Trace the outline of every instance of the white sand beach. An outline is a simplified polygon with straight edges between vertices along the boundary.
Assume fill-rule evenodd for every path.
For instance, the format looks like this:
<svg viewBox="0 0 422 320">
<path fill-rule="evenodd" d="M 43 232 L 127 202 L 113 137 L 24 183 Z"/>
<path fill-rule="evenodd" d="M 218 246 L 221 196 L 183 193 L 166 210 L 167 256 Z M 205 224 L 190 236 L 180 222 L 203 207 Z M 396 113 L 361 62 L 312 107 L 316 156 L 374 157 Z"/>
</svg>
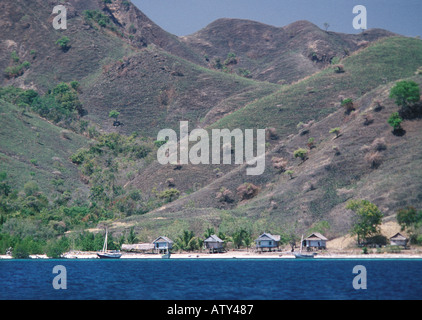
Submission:
<svg viewBox="0 0 422 320">
<path fill-rule="evenodd" d="M 203 253 L 173 253 L 170 259 L 295 259 L 295 256 L 290 252 L 268 252 L 262 253 L 242 251 L 227 251 L 229 252 L 215 254 Z M 314 259 L 422 259 L 422 252 L 416 251 L 412 251 L 397 253 L 374 253 L 364 254 L 355 251 L 337 253 L 333 252 L 323 252 L 317 253 Z M 65 253 L 61 258 L 68 259 L 98 259 L 96 252 L 84 252 L 78 251 Z M 127 253 L 123 253 L 120 259 L 161 259 L 161 255 L 157 254 Z M 31 255 L 30 259 L 48 259 L 47 255 Z M 11 255 L 0 255 L 0 259 L 12 259 Z"/>
</svg>

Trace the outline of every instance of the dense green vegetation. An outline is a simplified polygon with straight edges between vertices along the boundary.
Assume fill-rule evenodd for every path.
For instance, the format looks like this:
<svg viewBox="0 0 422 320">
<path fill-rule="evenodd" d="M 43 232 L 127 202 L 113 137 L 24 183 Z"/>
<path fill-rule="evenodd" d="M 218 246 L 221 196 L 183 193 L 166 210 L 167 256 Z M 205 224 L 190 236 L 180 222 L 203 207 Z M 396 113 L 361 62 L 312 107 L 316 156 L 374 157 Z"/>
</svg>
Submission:
<svg viewBox="0 0 422 320">
<path fill-rule="evenodd" d="M 413 206 L 409 206 L 401 209 L 397 212 L 397 220 L 403 230 L 405 230 L 409 233 L 410 237 L 410 242 L 413 244 L 422 244 L 422 210 L 416 210 Z"/>
<path fill-rule="evenodd" d="M 5 76 L 9 78 L 15 78 L 22 75 L 25 71 L 25 70 L 29 69 L 29 68 L 31 64 L 27 61 L 22 62 L 24 63 L 19 64 L 20 60 L 20 58 L 16 51 L 11 52 L 11 59 L 12 65 L 9 65 L 4 71 Z"/>
<path fill-rule="evenodd" d="M 46 94 L 42 96 L 32 89 L 26 90 L 10 86 L 0 88 L 0 98 L 7 102 L 14 104 L 22 108 L 22 111 L 31 110 L 39 114 L 39 115 L 56 123 L 61 123 L 63 125 L 70 125 L 71 122 L 76 120 L 85 112 L 79 99 L 77 89 L 79 86 L 78 82 L 73 81 L 69 84 L 65 83 L 60 83 Z"/>
</svg>

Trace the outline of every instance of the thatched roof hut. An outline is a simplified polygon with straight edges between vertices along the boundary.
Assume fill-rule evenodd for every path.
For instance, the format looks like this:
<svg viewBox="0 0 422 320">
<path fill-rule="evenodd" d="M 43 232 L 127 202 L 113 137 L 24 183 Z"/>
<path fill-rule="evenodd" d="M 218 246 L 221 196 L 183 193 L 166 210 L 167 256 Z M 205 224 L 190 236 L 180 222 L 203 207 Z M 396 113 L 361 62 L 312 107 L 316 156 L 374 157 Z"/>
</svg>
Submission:
<svg viewBox="0 0 422 320">
<path fill-rule="evenodd" d="M 326 248 L 326 241 L 328 241 L 328 239 L 324 236 L 321 234 L 317 232 L 313 233 L 303 240 L 303 246 L 309 249 L 313 248 L 324 249 Z"/>
<path fill-rule="evenodd" d="M 154 248 L 154 244 L 148 243 L 143 243 L 139 244 L 123 244 L 121 248 L 122 251 L 133 252 L 144 252 L 142 253 L 149 252 L 153 252 Z"/>
<path fill-rule="evenodd" d="M 218 252 L 222 252 L 224 249 L 224 241 L 217 236 L 216 235 L 212 235 L 205 239 L 204 242 L 204 247 L 205 249 L 209 249 L 211 253 Z"/>
<path fill-rule="evenodd" d="M 393 245 L 406 247 L 408 242 L 408 238 L 403 235 L 400 233 L 396 233 L 394 236 L 390 237 L 390 244 Z"/>
<path fill-rule="evenodd" d="M 280 235 L 273 235 L 269 233 L 264 233 L 261 235 L 255 240 L 256 244 L 256 249 L 260 249 L 261 251 L 266 248 L 270 251 L 275 248 L 278 248 L 281 237 Z"/>
</svg>

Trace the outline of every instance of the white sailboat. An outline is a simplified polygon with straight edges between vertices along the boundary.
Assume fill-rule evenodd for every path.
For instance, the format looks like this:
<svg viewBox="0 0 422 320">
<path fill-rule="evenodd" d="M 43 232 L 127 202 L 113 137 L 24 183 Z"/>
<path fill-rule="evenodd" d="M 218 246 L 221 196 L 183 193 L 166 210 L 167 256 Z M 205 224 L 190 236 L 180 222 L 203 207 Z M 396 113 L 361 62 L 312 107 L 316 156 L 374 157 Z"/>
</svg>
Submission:
<svg viewBox="0 0 422 320">
<path fill-rule="evenodd" d="M 316 255 L 315 253 L 309 254 L 304 254 L 302 253 L 303 243 L 303 236 L 302 234 L 301 243 L 300 249 L 299 253 L 294 253 L 295 257 L 295 258 L 304 259 L 314 258 L 315 254 Z"/>
<path fill-rule="evenodd" d="M 106 232 L 104 244 L 102 249 L 101 252 L 97 252 L 97 256 L 101 259 L 118 259 L 123 255 L 117 250 L 107 250 L 108 231 L 106 228 Z"/>
</svg>

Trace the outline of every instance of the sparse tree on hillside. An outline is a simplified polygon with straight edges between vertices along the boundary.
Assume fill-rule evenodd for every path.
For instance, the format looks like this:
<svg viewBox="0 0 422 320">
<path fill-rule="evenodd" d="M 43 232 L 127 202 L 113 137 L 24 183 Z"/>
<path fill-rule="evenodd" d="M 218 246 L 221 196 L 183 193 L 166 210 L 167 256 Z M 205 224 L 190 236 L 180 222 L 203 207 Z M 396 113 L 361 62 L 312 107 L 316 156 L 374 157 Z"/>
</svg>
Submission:
<svg viewBox="0 0 422 320">
<path fill-rule="evenodd" d="M 330 27 L 329 23 L 326 22 L 323 24 L 325 31 L 328 31 L 329 26 Z"/>
<path fill-rule="evenodd" d="M 403 120 L 400 116 L 398 112 L 394 112 L 390 117 L 388 120 L 388 124 L 393 127 L 394 131 L 396 132 L 401 130 L 402 129 L 401 124 Z"/>
<path fill-rule="evenodd" d="M 410 243 L 420 243 L 421 239 L 422 214 L 422 210 L 417 211 L 415 207 L 410 206 L 400 209 L 397 213 L 397 221 L 401 227 L 401 230 L 406 230 L 410 236 Z"/>
<path fill-rule="evenodd" d="M 110 110 L 109 117 L 113 119 L 114 119 L 113 124 L 113 126 L 117 127 L 122 125 L 122 122 L 121 124 L 119 120 L 118 122 L 118 118 L 120 114 L 121 113 L 116 110 L 112 110 L 111 112 Z"/>
<path fill-rule="evenodd" d="M 294 171 L 292 170 L 288 170 L 284 172 L 286 173 L 285 174 L 289 176 L 290 179 L 294 179 L 293 178 Z"/>
<path fill-rule="evenodd" d="M 303 161 L 305 161 L 307 159 L 308 151 L 306 149 L 300 148 L 295 151 L 294 152 L 294 156 L 295 158 L 299 158 Z"/>
<path fill-rule="evenodd" d="M 390 99 L 395 99 L 395 103 L 399 106 L 405 108 L 409 106 L 414 103 L 418 102 L 420 99 L 420 90 L 419 86 L 416 82 L 412 81 L 400 81 L 391 89 L 390 94 Z"/>
<path fill-rule="evenodd" d="M 120 114 L 121 113 L 116 110 L 112 110 L 111 112 L 110 110 L 109 117 L 115 119 L 117 122 L 118 117 Z"/>
<path fill-rule="evenodd" d="M 353 225 L 351 231 L 352 235 L 357 235 L 358 244 L 360 244 L 360 241 L 367 238 L 371 236 L 379 233 L 379 227 L 382 222 L 383 215 L 376 205 L 372 203 L 367 200 L 352 200 L 347 203 L 346 208 L 351 210 L 356 214 L 353 218 Z"/>
<path fill-rule="evenodd" d="M 62 51 L 66 52 L 70 47 L 70 39 L 68 37 L 64 36 L 62 37 L 56 41 L 56 45 L 58 45 L 62 50 Z"/>
<path fill-rule="evenodd" d="M 334 128 L 329 131 L 329 133 L 332 133 L 336 135 L 336 139 L 337 138 L 340 136 L 341 128 L 337 127 L 338 128 Z"/>
<path fill-rule="evenodd" d="M 353 111 L 355 110 L 355 105 L 354 107 L 353 99 L 349 98 L 346 99 L 345 99 L 341 102 L 341 106 L 342 106 L 346 109 L 346 113 L 349 114 Z"/>
</svg>

